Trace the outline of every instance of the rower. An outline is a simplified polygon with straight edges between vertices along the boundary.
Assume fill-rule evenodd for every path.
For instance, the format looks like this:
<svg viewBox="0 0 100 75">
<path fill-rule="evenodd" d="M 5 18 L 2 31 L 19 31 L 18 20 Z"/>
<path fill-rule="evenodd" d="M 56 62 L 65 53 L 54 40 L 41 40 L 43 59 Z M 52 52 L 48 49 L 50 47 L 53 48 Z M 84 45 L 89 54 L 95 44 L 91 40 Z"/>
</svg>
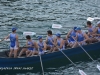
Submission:
<svg viewBox="0 0 100 75">
<path fill-rule="evenodd" d="M 39 36 L 38 39 L 39 40 L 38 43 L 39 54 L 43 54 L 48 51 L 46 51 L 47 46 L 45 42 L 43 42 L 42 36 Z"/>
<path fill-rule="evenodd" d="M 94 37 L 99 41 L 100 41 L 100 21 L 97 22 L 98 27 L 96 29 L 96 34 L 93 34 Z"/>
<path fill-rule="evenodd" d="M 56 37 L 55 47 L 53 51 L 62 50 L 66 49 L 65 48 L 65 41 L 61 38 L 61 34 L 57 33 L 56 35 L 57 39 Z"/>
<path fill-rule="evenodd" d="M 12 57 L 13 51 L 14 53 L 14 58 L 18 57 L 17 56 L 18 48 L 19 47 L 18 36 L 16 33 L 17 28 L 13 27 L 12 29 L 12 33 L 9 34 L 5 39 L 11 38 L 10 39 L 10 50 L 9 57 Z"/>
<path fill-rule="evenodd" d="M 91 25 L 93 24 L 89 21 L 87 21 L 88 33 L 88 35 L 90 39 L 89 43 L 93 43 L 98 41 L 94 38 L 93 37 L 94 34 L 96 34 L 96 27 Z"/>
<path fill-rule="evenodd" d="M 78 46 L 78 43 L 81 45 L 86 45 L 86 41 L 88 41 L 89 39 L 88 35 L 84 32 L 82 32 L 80 27 L 77 27 L 75 30 L 77 31 L 77 34 L 76 34 L 76 39 L 73 37 L 74 39 L 77 40 L 77 42 L 74 45 L 73 47 L 75 47 Z M 77 42 L 79 42 L 77 43 Z"/>
<path fill-rule="evenodd" d="M 52 31 L 50 30 L 47 31 L 48 36 L 46 38 L 47 49 L 51 51 L 54 49 L 55 40 L 55 36 L 52 35 Z"/>
<path fill-rule="evenodd" d="M 66 45 L 71 47 L 75 44 L 75 40 L 71 37 L 73 36 L 74 37 L 76 37 L 76 30 L 74 30 L 78 27 L 74 27 L 73 29 L 69 31 L 66 37 L 66 39 L 68 43 L 68 45 Z"/>
<path fill-rule="evenodd" d="M 31 39 L 31 38 L 28 34 L 26 37 L 27 41 L 26 44 L 26 48 L 23 48 L 20 53 L 19 56 L 19 57 L 24 53 L 26 53 L 27 58 L 28 57 L 32 55 L 33 54 L 38 54 L 37 50 L 36 52 L 37 44 L 37 43 Z"/>
</svg>

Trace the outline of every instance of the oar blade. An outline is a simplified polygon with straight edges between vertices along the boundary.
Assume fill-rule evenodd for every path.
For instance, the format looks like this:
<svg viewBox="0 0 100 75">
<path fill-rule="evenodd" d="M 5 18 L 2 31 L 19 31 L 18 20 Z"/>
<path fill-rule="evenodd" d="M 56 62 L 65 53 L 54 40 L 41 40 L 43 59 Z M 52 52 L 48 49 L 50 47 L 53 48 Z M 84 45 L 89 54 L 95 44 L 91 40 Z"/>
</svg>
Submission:
<svg viewBox="0 0 100 75">
<path fill-rule="evenodd" d="M 93 21 L 95 19 L 90 17 L 89 17 L 88 16 L 87 21 Z"/>
<path fill-rule="evenodd" d="M 58 28 L 58 29 L 62 28 L 62 25 L 58 24 L 52 24 L 52 28 Z"/>
<path fill-rule="evenodd" d="M 82 75 L 87 75 L 84 71 L 79 69 L 79 74 Z"/>
<path fill-rule="evenodd" d="M 97 64 L 97 68 L 100 72 L 100 66 L 98 65 Z"/>
<path fill-rule="evenodd" d="M 99 20 L 100 18 L 98 17 L 94 17 L 95 20 Z"/>
<path fill-rule="evenodd" d="M 23 35 L 27 36 L 25 35 L 31 35 L 32 36 L 37 34 L 34 32 L 23 32 Z"/>
</svg>

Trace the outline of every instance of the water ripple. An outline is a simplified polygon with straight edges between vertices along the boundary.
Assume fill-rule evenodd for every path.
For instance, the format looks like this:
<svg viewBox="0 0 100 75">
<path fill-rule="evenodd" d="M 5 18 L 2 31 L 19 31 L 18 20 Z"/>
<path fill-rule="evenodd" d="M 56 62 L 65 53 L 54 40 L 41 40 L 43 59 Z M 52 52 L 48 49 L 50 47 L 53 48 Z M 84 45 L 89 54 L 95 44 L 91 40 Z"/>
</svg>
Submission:
<svg viewBox="0 0 100 75">
<path fill-rule="evenodd" d="M 12 25 L 18 27 L 18 32 L 17 30 L 20 39 L 23 38 L 23 34 L 22 36 L 23 31 L 33 31 L 40 34 L 42 33 L 46 34 L 46 31 L 51 29 L 53 32 L 53 33 L 57 33 L 58 32 L 63 33 L 68 32 L 69 28 L 64 28 L 64 25 L 65 26 L 71 26 L 71 27 L 79 25 L 86 25 L 86 18 L 90 16 L 93 17 L 97 16 L 100 17 L 100 1 L 98 0 L 0 0 L 0 34 L 0 38 L 2 38 L 7 35 L 7 34 L 11 32 Z M 49 72 L 45 72 L 45 75 L 79 75 L 78 73 L 78 69 L 77 69 L 71 64 L 63 66 L 62 66 L 58 68 L 51 68 L 47 69 L 50 70 Z M 88 75 L 98 75 L 100 74 L 96 68 L 95 67 L 96 65 L 92 62 L 79 62 L 77 63 L 76 63 L 78 67 L 85 71 Z M 52 29 L 51 26 L 51 25 L 55 23 L 56 24 L 61 24 L 63 27 L 63 28 L 59 29 Z M 41 73 L 32 73 L 28 72 L 30 73 L 23 74 L 21 73 L 15 75 L 41 75 Z M 4 43 L 0 43 L 0 46 L 3 47 L 7 47 L 7 45 L 5 45 L 5 41 Z M 36 36 L 32 37 L 36 39 L 38 37 Z M 54 70 L 54 71 L 50 71 L 52 70 Z"/>
</svg>

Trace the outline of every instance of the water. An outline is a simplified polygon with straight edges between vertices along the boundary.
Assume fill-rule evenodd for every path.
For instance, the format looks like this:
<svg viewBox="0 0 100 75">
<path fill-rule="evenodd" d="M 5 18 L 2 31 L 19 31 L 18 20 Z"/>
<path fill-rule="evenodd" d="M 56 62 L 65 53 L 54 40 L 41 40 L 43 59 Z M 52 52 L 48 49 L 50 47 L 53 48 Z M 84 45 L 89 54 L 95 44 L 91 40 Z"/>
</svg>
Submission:
<svg viewBox="0 0 100 75">
<path fill-rule="evenodd" d="M 60 33 L 64 33 L 68 32 L 69 28 L 63 28 L 66 26 L 72 26 L 70 27 L 77 26 L 81 26 L 86 25 L 86 21 L 87 17 L 100 17 L 100 0 L 0 0 L 0 38 L 2 38 L 4 37 L 11 32 L 12 25 L 18 27 L 18 32 L 17 30 L 20 39 L 24 38 L 23 37 L 22 33 L 25 31 L 32 31 L 37 33 L 37 35 L 42 33 L 46 34 L 47 29 L 48 30 L 52 30 L 54 34 L 55 33 L 60 32 Z M 58 68 L 53 69 L 54 68 L 48 69 L 50 70 L 49 72 L 45 72 L 46 74 L 44 75 L 78 75 L 78 69 L 77 69 L 73 66 L 69 67 L 69 65 L 65 65 Z M 99 73 L 98 70 L 94 68 L 95 64 L 92 63 L 94 62 L 82 62 L 76 65 L 79 66 L 89 75 L 100 75 L 100 71 Z M 41 73 L 28 72 L 26 73 L 19 73 L 15 75 L 41 75 Z M 53 24 L 60 24 L 64 27 L 60 29 L 52 29 L 51 26 Z M 2 42 L 0 45 L 2 47 L 8 47 L 6 46 L 10 43 L 8 41 L 7 45 L 6 42 Z M 24 44 L 25 40 L 20 40 L 22 46 Z M 33 36 L 34 39 L 38 38 L 36 37 L 38 36 Z M 83 67 L 87 65 L 89 65 L 89 67 Z M 53 71 L 51 71 L 52 69 Z"/>
</svg>

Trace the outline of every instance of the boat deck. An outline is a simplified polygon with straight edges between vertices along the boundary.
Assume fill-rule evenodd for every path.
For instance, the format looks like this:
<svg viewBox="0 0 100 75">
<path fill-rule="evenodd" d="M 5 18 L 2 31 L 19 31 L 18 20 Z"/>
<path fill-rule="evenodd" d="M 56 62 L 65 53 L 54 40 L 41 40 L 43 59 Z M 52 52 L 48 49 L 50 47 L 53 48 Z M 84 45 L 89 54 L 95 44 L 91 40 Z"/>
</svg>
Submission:
<svg viewBox="0 0 100 75">
<path fill-rule="evenodd" d="M 6 52 L 7 51 L 3 52 L 0 52 L 0 57 L 7 57 Z"/>
<path fill-rule="evenodd" d="M 5 58 L 9 57 L 9 53 L 10 51 L 9 50 L 7 51 L 0 52 L 0 58 Z M 25 57 L 26 56 L 25 52 L 23 55 L 22 53 L 22 57 Z M 18 55 L 20 52 L 19 50 Z M 14 56 L 13 54 L 12 57 Z"/>
</svg>

